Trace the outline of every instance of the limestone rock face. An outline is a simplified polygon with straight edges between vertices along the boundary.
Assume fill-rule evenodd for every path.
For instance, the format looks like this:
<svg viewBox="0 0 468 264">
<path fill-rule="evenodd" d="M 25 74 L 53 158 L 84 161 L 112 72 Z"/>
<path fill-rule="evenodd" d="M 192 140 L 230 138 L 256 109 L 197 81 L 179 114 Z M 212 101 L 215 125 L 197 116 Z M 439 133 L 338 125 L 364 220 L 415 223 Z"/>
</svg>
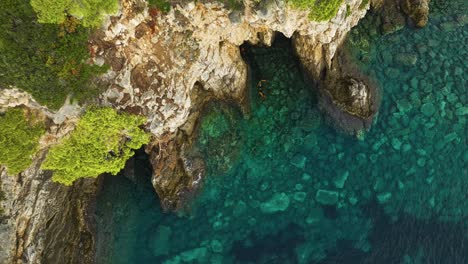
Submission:
<svg viewBox="0 0 468 264">
<path fill-rule="evenodd" d="M 178 200 L 193 192 L 196 179 L 188 174 L 183 164 L 177 144 L 174 139 L 179 128 L 190 121 L 197 111 L 201 109 L 199 100 L 193 100 L 195 90 L 202 88 L 206 97 L 236 101 L 242 107 L 246 105 L 247 83 L 247 66 L 242 59 L 239 46 L 246 42 L 253 44 L 271 45 L 277 31 L 293 39 L 296 53 L 304 67 L 305 72 L 313 79 L 319 79 L 321 71 L 330 66 L 332 59 L 347 33 L 366 14 L 368 6 L 361 6 L 362 0 L 345 0 L 335 16 L 330 21 L 320 22 L 311 21 L 308 17 L 308 12 L 291 8 L 285 1 L 265 1 L 261 4 L 250 0 L 243 1 L 245 8 L 241 11 L 229 10 L 219 3 L 191 3 L 174 6 L 168 14 L 162 14 L 137 0 L 127 0 L 122 2 L 121 13 L 110 21 L 105 30 L 94 37 L 91 46 L 97 56 L 94 61 L 105 61 L 112 68 L 104 77 L 109 84 L 109 88 L 101 97 L 102 103 L 129 112 L 146 116 L 148 120 L 148 128 L 155 136 L 154 147 L 147 149 L 151 156 L 154 171 L 152 182 L 162 201 L 163 208 L 169 209 L 182 207 Z"/>
<path fill-rule="evenodd" d="M 40 105 L 28 94 L 15 89 L 2 89 L 0 93 L 0 111 L 13 107 L 22 107 L 35 113 L 35 115 L 44 119 L 47 127 L 47 132 L 40 140 L 40 150 L 29 168 L 17 176 L 8 175 L 5 169 L 0 166 L 0 189 L 5 196 L 0 203 L 4 215 L 0 216 L 0 238 L 2 242 L 0 248 L 0 263 L 92 263 L 94 256 L 93 228 L 91 219 L 93 202 L 97 191 L 97 181 L 93 179 L 80 180 L 70 187 L 51 182 L 51 173 L 39 170 L 49 145 L 53 144 L 73 130 L 82 110 L 80 106 L 67 103 L 56 112 L 50 110 Z"/>
<path fill-rule="evenodd" d="M 380 105 L 382 93 L 381 90 L 371 78 L 361 73 L 350 57 L 348 50 L 344 49 L 339 51 L 333 62 L 331 67 L 324 74 L 323 78 L 319 83 L 319 106 L 329 119 L 334 126 L 348 134 L 359 135 L 370 128 L 374 118 L 377 114 Z"/>
<path fill-rule="evenodd" d="M 50 180 L 52 174 L 41 171 L 39 167 L 46 153 L 42 151 L 31 167 L 17 177 L 7 175 L 5 169 L 0 169 L 1 190 L 7 195 L 2 203 L 4 215 L 0 222 L 0 238 L 2 242 L 0 249 L 0 263 L 91 263 L 94 257 L 93 227 L 90 220 L 93 213 L 91 209 L 97 189 L 97 181 L 87 179 L 76 182 L 71 188 L 55 183 Z"/>
<path fill-rule="evenodd" d="M 163 209 L 172 211 L 184 209 L 188 200 L 189 202 L 201 187 L 203 179 L 205 175 L 205 164 L 202 158 L 185 153 L 182 141 L 184 141 L 183 137 L 177 136 L 167 135 L 147 146 L 146 150 L 150 156 L 151 165 L 153 166 L 153 172 L 152 183 L 160 198 Z"/>
<path fill-rule="evenodd" d="M 335 18 L 325 22 L 310 21 L 307 12 L 291 8 L 283 1 L 270 1 L 262 6 L 256 6 L 255 1 L 244 1 L 245 9 L 241 11 L 231 11 L 217 3 L 200 4 L 190 3 L 183 6 L 177 5 L 166 15 L 141 7 L 138 0 L 122 1 L 122 10 L 119 16 L 112 18 L 106 30 L 96 37 L 92 45 L 98 55 L 97 59 L 103 58 L 113 68 L 105 76 L 111 84 L 109 89 L 102 96 L 103 102 L 124 110 L 148 116 L 150 131 L 157 136 L 174 132 L 185 123 L 193 106 L 190 96 L 195 84 L 199 83 L 216 97 L 233 99 L 243 104 L 246 94 L 247 67 L 241 57 L 239 46 L 247 41 L 254 44 L 259 43 L 270 45 L 276 32 L 281 32 L 287 37 L 293 37 L 297 54 L 307 70 L 312 76 L 317 77 L 322 69 L 330 64 L 335 52 L 347 33 L 366 13 L 366 8 L 359 8 L 361 0 L 344 1 Z M 346 16 L 346 4 L 350 9 L 350 15 Z"/>
</svg>

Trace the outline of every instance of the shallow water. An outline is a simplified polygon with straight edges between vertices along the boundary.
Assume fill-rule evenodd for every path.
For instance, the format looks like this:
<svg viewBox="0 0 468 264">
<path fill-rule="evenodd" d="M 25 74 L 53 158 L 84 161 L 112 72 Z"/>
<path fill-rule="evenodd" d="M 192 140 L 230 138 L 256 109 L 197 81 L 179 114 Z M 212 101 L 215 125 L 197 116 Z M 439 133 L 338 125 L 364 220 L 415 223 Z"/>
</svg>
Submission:
<svg viewBox="0 0 468 264">
<path fill-rule="evenodd" d="M 405 29 L 382 37 L 373 30 L 375 24 L 371 17 L 365 19 L 351 34 L 348 46 L 363 70 L 374 77 L 383 88 L 383 99 L 377 120 L 363 140 L 341 134 L 327 124 L 317 109 L 313 89 L 304 82 L 287 40 L 278 40 L 272 48 L 251 48 L 244 55 L 251 68 L 251 116 L 243 119 L 236 108 L 219 103 L 213 103 L 201 124 L 195 148 L 204 155 L 208 166 L 208 175 L 202 191 L 192 205 L 189 214 L 179 216 L 162 213 L 150 182 L 150 170 L 143 154 L 136 155 L 134 176 L 131 180 L 122 175 L 106 178 L 97 206 L 98 236 L 98 263 L 433 263 L 468 264 L 468 158 L 466 117 L 468 113 L 466 86 L 468 29 L 467 7 L 462 1 L 452 1 L 448 7 L 436 0 L 429 26 L 421 30 Z"/>
</svg>

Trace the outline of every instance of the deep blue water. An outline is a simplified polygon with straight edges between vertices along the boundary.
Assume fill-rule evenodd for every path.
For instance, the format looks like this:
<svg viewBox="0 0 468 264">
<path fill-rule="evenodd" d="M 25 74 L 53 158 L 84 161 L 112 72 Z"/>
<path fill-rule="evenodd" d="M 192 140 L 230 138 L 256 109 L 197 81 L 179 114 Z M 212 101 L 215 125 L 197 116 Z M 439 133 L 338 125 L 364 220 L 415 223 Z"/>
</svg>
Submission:
<svg viewBox="0 0 468 264">
<path fill-rule="evenodd" d="M 385 263 L 431 263 L 468 264 L 468 158 L 466 118 L 468 111 L 466 86 L 468 29 L 467 7 L 465 1 L 451 1 L 447 7 L 439 1 L 426 28 L 419 30 L 407 28 L 386 36 L 378 35 L 373 17 L 366 18 L 351 33 L 346 47 L 350 49 L 362 70 L 374 78 L 384 92 L 379 115 L 370 131 L 360 139 L 341 134 L 328 124 L 316 107 L 314 87 L 304 81 L 288 40 L 279 38 L 272 48 L 253 47 L 244 55 L 251 68 L 251 115 L 243 118 L 236 107 L 220 102 L 210 104 L 200 125 L 194 149 L 204 155 L 208 168 L 208 174 L 202 191 L 193 202 L 188 213 L 178 215 L 162 212 L 150 182 L 151 170 L 144 154 L 138 154 L 135 159 L 135 176 L 131 180 L 123 174 L 116 177 L 106 177 L 97 205 L 98 237 L 98 263 Z"/>
</svg>

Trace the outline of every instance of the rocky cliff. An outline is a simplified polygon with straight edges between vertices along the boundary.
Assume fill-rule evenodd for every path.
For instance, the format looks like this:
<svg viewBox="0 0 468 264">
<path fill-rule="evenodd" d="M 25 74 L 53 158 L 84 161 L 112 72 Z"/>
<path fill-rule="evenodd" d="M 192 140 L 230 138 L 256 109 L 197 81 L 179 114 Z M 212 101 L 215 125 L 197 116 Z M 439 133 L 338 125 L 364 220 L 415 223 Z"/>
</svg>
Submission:
<svg viewBox="0 0 468 264">
<path fill-rule="evenodd" d="M 28 94 L 15 89 L 0 90 L 0 110 L 10 107 L 23 107 L 33 112 L 46 123 L 47 133 L 40 139 L 40 149 L 32 164 L 28 169 L 17 176 L 8 176 L 5 169 L 0 167 L 0 189 L 4 195 L 4 200 L 0 202 L 4 213 L 0 217 L 0 238 L 2 242 L 0 249 L 0 263 L 83 263 L 92 263 L 94 255 L 92 209 L 94 198 L 97 192 L 98 182 L 94 179 L 86 179 L 78 181 L 71 188 L 51 181 L 51 172 L 40 171 L 40 166 L 50 145 L 66 135 L 72 130 L 83 109 L 77 105 L 66 103 L 62 108 L 55 112 L 41 106 Z"/>
<path fill-rule="evenodd" d="M 323 70 L 332 65 L 332 59 L 348 31 L 365 15 L 368 5 L 362 5 L 362 0 L 345 0 L 334 18 L 327 22 L 309 21 L 307 12 L 291 8 L 283 1 L 244 1 L 244 10 L 229 10 L 219 3 L 189 3 L 176 6 L 167 14 L 148 8 L 143 0 L 123 0 L 119 14 L 111 18 L 104 29 L 94 35 L 90 43 L 95 64 L 108 64 L 112 68 L 101 79 L 110 86 L 99 98 L 101 104 L 110 105 L 120 110 L 147 116 L 149 129 L 156 137 L 147 149 L 153 161 L 154 172 L 153 184 L 160 195 L 170 194 L 167 198 L 167 208 L 172 209 L 194 185 L 200 179 L 203 165 L 197 157 L 184 158 L 180 139 L 190 135 L 197 116 L 207 98 L 228 99 L 236 101 L 245 108 L 246 96 L 247 66 L 242 59 L 239 46 L 245 42 L 254 44 L 271 45 L 276 31 L 292 38 L 296 52 L 308 75 L 318 80 Z M 2 90 L 0 94 L 0 106 L 4 108 L 21 105 L 42 112 L 49 123 L 48 132 L 41 141 L 41 150 L 30 168 L 16 177 L 6 175 L 5 170 L 0 170 L 1 187 L 7 198 L 2 203 L 5 212 L 0 225 L 0 235 L 2 242 L 0 249 L 0 263 L 92 263 L 94 249 L 92 223 L 89 219 L 92 202 L 98 188 L 98 180 L 80 180 L 70 188 L 51 182 L 49 173 L 41 171 L 39 167 L 48 146 L 72 130 L 82 108 L 68 103 L 56 113 L 39 105 L 28 95 L 17 90 Z M 182 184 L 174 185 L 170 177 L 163 177 L 173 170 Z"/>
<path fill-rule="evenodd" d="M 365 15 L 368 6 L 361 6 L 362 0 L 352 0 L 344 1 L 334 18 L 327 22 L 313 22 L 308 17 L 308 12 L 292 8 L 283 1 L 264 1 L 260 4 L 255 1 L 244 1 L 245 9 L 241 11 L 228 10 L 220 3 L 196 4 L 192 2 L 183 6 L 177 5 L 166 16 L 154 9 L 142 8 L 140 0 L 123 1 L 120 14 L 112 19 L 106 30 L 95 37 L 92 47 L 97 55 L 95 61 L 111 65 L 112 69 L 105 77 L 112 85 L 102 96 L 103 102 L 117 108 L 148 116 L 150 131 L 157 136 L 174 132 L 186 122 L 193 105 L 191 94 L 195 85 L 198 84 L 218 98 L 232 98 L 242 104 L 245 99 L 247 72 L 247 67 L 241 56 L 239 46 L 244 43 L 271 45 L 276 31 L 282 33 L 287 37 L 292 37 L 299 58 L 313 77 L 318 77 L 323 68 L 330 65 L 336 50 L 348 32 Z"/>
<path fill-rule="evenodd" d="M 126 111 L 148 117 L 148 129 L 157 137 L 148 149 L 155 168 L 153 184 L 167 209 L 175 209 L 186 194 L 197 188 L 190 168 L 183 165 L 193 163 L 188 157 L 180 154 L 185 152 L 180 145 L 170 141 L 182 132 L 189 138 L 199 112 L 208 97 L 218 99 L 235 101 L 246 111 L 246 98 L 247 66 L 242 58 L 239 46 L 246 43 L 271 46 L 276 33 L 281 33 L 292 39 L 296 54 L 304 67 L 305 73 L 313 79 L 318 81 L 321 73 L 332 65 L 332 59 L 347 33 L 365 14 L 369 6 L 360 0 L 349 0 L 343 2 L 334 18 L 325 22 L 316 22 L 309 19 L 308 12 L 291 8 L 285 1 L 244 1 L 244 10 L 229 10 L 219 3 L 191 3 L 176 6 L 166 15 L 155 9 L 147 8 L 140 0 L 123 1 L 120 14 L 110 20 L 105 31 L 101 32 L 94 37 L 91 47 L 96 55 L 94 59 L 96 63 L 107 63 L 112 68 L 104 77 L 110 87 L 101 97 L 102 103 Z M 197 98 L 198 89 L 204 92 L 203 99 Z M 201 171 L 200 165 L 196 170 Z"/>
</svg>

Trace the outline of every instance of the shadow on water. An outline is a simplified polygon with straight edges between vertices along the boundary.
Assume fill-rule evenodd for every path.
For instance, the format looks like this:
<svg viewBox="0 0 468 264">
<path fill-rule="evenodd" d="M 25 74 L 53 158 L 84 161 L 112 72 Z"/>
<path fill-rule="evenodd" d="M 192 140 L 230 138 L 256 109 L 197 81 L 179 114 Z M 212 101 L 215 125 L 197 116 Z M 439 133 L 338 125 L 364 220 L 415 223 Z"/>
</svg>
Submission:
<svg viewBox="0 0 468 264">
<path fill-rule="evenodd" d="M 251 235 L 245 240 L 236 242 L 233 246 L 231 252 L 235 257 L 237 263 L 266 263 L 271 264 L 276 263 L 280 264 L 291 263 L 295 258 L 294 248 L 301 243 L 304 242 L 303 232 L 302 228 L 294 224 L 290 224 L 281 230 L 277 230 L 277 233 L 269 235 L 260 239 L 256 238 L 255 235 Z M 275 252 L 275 254 L 271 254 L 271 252 Z"/>
<path fill-rule="evenodd" d="M 340 241 L 337 246 L 336 251 L 330 252 L 326 258 L 316 264 L 373 264 L 377 263 L 394 264 L 464 264 L 468 263 L 468 238 L 466 234 L 467 231 L 462 222 L 454 223 L 444 223 L 434 219 L 421 220 L 405 214 L 401 216 L 397 221 L 392 221 L 379 204 L 375 201 L 363 208 L 369 218 L 373 219 L 375 225 L 369 235 L 369 240 L 372 248 L 369 252 L 365 252 L 355 249 L 346 241 Z"/>
</svg>

